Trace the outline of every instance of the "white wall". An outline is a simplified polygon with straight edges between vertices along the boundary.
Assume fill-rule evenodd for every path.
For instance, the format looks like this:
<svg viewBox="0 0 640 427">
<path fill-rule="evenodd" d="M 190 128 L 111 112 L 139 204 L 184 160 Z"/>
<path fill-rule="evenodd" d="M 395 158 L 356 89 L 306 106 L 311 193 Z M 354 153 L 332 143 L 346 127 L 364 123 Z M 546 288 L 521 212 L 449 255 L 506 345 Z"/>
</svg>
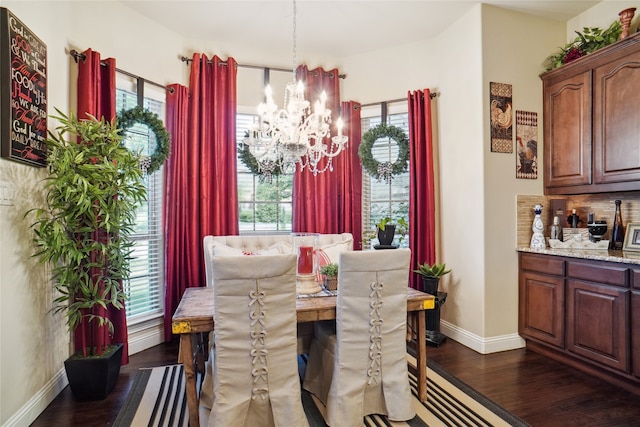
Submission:
<svg viewBox="0 0 640 427">
<path fill-rule="evenodd" d="M 498 341 L 503 340 L 507 348 L 522 341 L 517 337 L 518 295 L 517 283 L 516 220 L 516 194 L 543 194 L 542 162 L 538 164 L 538 179 L 515 179 L 517 152 L 514 144 L 513 153 L 493 153 L 490 149 L 489 90 L 490 82 L 508 83 L 512 85 L 513 112 L 514 116 L 513 126 L 514 138 L 516 133 L 515 118 L 516 110 L 536 112 L 538 116 L 538 162 L 543 158 L 542 86 L 539 74 L 544 70 L 543 61 L 562 39 L 564 32 L 564 24 L 509 11 L 484 4 L 482 11 L 483 40 L 482 79 L 483 102 L 482 109 L 483 120 L 484 184 L 484 217 L 482 246 L 485 258 L 484 284 L 485 309 L 482 318 L 483 330 L 480 336 L 484 337 L 486 351 L 505 349 Z"/>
<path fill-rule="evenodd" d="M 444 290 L 449 293 L 442 311 L 442 320 L 456 326 L 458 330 L 465 329 L 467 334 L 478 336 L 482 333 L 482 319 L 484 303 L 483 276 L 485 255 L 482 250 L 483 240 L 483 200 L 485 192 L 482 173 L 483 162 L 482 117 L 482 46 L 481 7 L 475 7 L 433 41 L 439 48 L 438 60 L 441 65 L 440 76 L 442 92 L 437 101 L 438 107 L 440 186 L 440 196 L 437 201 L 441 215 L 441 250 L 438 255 L 438 260 L 454 270 L 442 280 Z"/>
<path fill-rule="evenodd" d="M 567 22 L 566 29 L 566 39 L 563 44 L 573 40 L 577 35 L 575 31 L 583 32 L 583 27 L 598 27 L 604 30 L 614 21 L 619 20 L 619 12 L 628 8 L 634 7 L 637 9 L 631 24 L 631 33 L 634 33 L 640 20 L 640 1 L 614 0 L 604 0 L 588 10 Z"/>
<path fill-rule="evenodd" d="M 0 425 L 27 425 L 40 414 L 66 383 L 62 362 L 70 355 L 69 338 L 63 318 L 49 313 L 53 298 L 47 272 L 32 259 L 31 233 L 23 216 L 28 209 L 42 204 L 40 181 L 45 175 L 46 169 L 32 167 L 4 159 L 0 159 L 0 286 Z M 54 106 L 64 111 L 75 110 L 75 82 L 77 66 L 68 52 L 72 49 L 82 51 L 89 47 L 100 52 L 103 57 L 115 57 L 117 67 L 162 84 L 184 82 L 186 66 L 177 59 L 184 49 L 182 39 L 115 2 L 37 1 L 2 1 L 1 6 L 7 8 L 35 33 L 47 46 L 48 76 L 48 102 L 49 114 L 55 114 Z M 49 128 L 55 128 L 55 121 L 50 119 Z M 113 25 L 114 21 L 120 23 L 117 30 Z"/>
<path fill-rule="evenodd" d="M 47 313 L 51 306 L 52 294 L 46 280 L 46 271 L 31 258 L 30 236 L 28 222 L 22 219 L 26 210 L 42 202 L 41 192 L 37 184 L 44 176 L 45 170 L 0 159 L 0 183 L 4 184 L 4 195 L 0 210 L 0 229 L 2 234 L 0 248 L 0 425 L 19 411 L 27 414 L 27 421 L 44 409 L 38 402 L 46 403 L 57 394 L 56 381 L 50 381 L 59 374 L 63 361 L 68 355 L 68 338 L 63 319 L 53 317 Z M 68 88 L 69 60 L 64 54 L 65 35 L 57 30 L 71 23 L 67 5 L 38 4 L 39 13 L 32 14 L 24 3 L 3 2 L 2 6 L 7 7 L 48 45 L 48 94 L 50 103 L 64 109 L 68 108 Z M 43 399 L 34 403 L 35 407 L 22 407 L 37 394 L 46 395 Z M 52 20 L 52 16 L 58 16 L 59 20 Z"/>
</svg>

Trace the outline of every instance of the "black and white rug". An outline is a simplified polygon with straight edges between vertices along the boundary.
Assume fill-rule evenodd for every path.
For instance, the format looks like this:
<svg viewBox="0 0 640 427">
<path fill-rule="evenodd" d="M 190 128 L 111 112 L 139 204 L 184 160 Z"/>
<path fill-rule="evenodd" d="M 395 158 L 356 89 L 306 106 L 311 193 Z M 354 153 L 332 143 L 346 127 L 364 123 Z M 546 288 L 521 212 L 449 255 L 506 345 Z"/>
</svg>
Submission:
<svg viewBox="0 0 640 427">
<path fill-rule="evenodd" d="M 454 377 L 433 361 L 429 360 L 427 374 L 427 402 L 421 402 L 416 396 L 416 378 L 410 371 L 409 378 L 413 393 L 413 402 L 417 416 L 406 423 L 390 422 L 385 417 L 376 415 L 367 416 L 363 422 L 364 426 L 427 426 L 431 427 L 448 426 L 529 426 L 527 423 L 491 401 Z M 188 427 L 188 413 L 184 385 L 183 365 L 172 365 L 161 367 L 140 369 L 124 404 L 114 424 L 115 427 L 131 426 L 136 427 Z M 303 390 L 303 404 L 311 427 L 326 427 L 322 415 L 324 408 L 312 395 Z M 410 364 L 416 360 L 408 356 Z"/>
</svg>

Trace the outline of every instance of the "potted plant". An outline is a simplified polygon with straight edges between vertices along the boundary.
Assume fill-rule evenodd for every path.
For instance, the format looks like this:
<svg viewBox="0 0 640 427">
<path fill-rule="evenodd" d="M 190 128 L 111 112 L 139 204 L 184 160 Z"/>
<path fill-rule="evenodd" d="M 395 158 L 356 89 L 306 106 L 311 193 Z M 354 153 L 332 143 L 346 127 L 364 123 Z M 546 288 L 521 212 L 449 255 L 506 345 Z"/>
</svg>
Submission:
<svg viewBox="0 0 640 427">
<path fill-rule="evenodd" d="M 47 162 L 50 174 L 45 180 L 45 207 L 29 210 L 36 220 L 30 225 L 34 232 L 35 255 L 41 263 L 52 263 L 52 281 L 56 294 L 52 311 L 64 314 L 69 331 L 73 332 L 80 326 L 82 333 L 82 350 L 70 357 L 64 364 L 74 397 L 83 400 L 102 399 L 111 391 L 119 374 L 123 344 L 112 346 L 100 345 L 99 335 L 113 334 L 113 324 L 106 313 L 109 308 L 122 309 L 125 298 L 122 282 L 129 278 L 129 264 L 133 243 L 129 237 L 135 221 L 137 207 L 146 199 L 146 190 L 139 162 L 140 157 L 126 148 L 115 123 L 92 117 L 82 120 L 71 114 L 67 116 L 57 110 L 58 116 L 53 116 L 60 122 L 55 132 L 50 132 L 47 141 Z M 101 374 L 95 366 L 84 368 L 91 363 L 96 363 L 107 371 Z M 98 381 L 98 384 L 81 384 L 78 380 Z M 112 361 L 105 362 L 105 356 Z"/>
<path fill-rule="evenodd" d="M 555 69 L 618 41 L 620 35 L 623 29 L 620 21 L 617 20 L 612 22 L 608 28 L 604 30 L 597 27 L 584 27 L 582 32 L 576 31 L 576 38 L 545 59 L 544 64 L 546 71 Z"/>
<path fill-rule="evenodd" d="M 333 291 L 337 290 L 338 264 L 334 263 L 329 264 L 325 265 L 320 268 L 320 273 L 324 275 L 324 285 L 327 290 Z"/>
<path fill-rule="evenodd" d="M 399 234 L 399 242 L 401 242 L 408 229 L 408 222 L 403 217 L 394 222 L 391 217 L 387 216 L 380 219 L 380 220 L 376 225 L 377 236 L 380 245 L 388 247 L 392 245 L 396 232 Z"/>
<path fill-rule="evenodd" d="M 418 264 L 418 269 L 414 270 L 414 272 L 419 274 L 422 278 L 423 284 L 423 288 L 421 291 L 437 296 L 440 278 L 452 271 L 446 269 L 446 264 L 435 263 L 432 265 L 425 263 L 423 264 Z"/>
</svg>

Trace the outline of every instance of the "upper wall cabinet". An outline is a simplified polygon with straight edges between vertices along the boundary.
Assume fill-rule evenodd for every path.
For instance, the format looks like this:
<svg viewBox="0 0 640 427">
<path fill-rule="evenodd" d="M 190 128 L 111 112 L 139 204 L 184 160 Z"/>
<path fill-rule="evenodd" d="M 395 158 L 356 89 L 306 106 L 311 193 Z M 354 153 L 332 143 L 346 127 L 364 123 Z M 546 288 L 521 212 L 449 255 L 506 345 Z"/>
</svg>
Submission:
<svg viewBox="0 0 640 427">
<path fill-rule="evenodd" d="M 542 75 L 544 102 L 544 177 L 545 195 L 579 194 L 640 190 L 640 33 L 609 46 L 567 65 Z"/>
</svg>

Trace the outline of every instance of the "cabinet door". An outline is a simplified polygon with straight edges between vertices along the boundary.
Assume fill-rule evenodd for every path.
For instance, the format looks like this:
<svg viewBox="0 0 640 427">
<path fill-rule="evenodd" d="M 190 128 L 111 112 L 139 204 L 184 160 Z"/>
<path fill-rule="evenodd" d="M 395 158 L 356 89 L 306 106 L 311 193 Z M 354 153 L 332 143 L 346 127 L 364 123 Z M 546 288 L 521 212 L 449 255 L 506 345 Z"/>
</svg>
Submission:
<svg viewBox="0 0 640 427">
<path fill-rule="evenodd" d="M 521 270 L 519 282 L 519 333 L 526 338 L 532 338 L 562 348 L 564 347 L 564 279 L 560 277 L 550 276 Z"/>
<path fill-rule="evenodd" d="M 567 280 L 567 317 L 566 321 L 567 335 L 566 349 L 571 352 L 624 372 L 629 372 L 629 364 L 628 355 L 629 349 L 628 318 L 629 290 L 617 287 L 605 286 L 574 280 Z"/>
<path fill-rule="evenodd" d="M 548 194 L 556 194 L 553 188 L 560 187 L 586 185 L 591 184 L 592 177 L 591 150 L 591 117 L 592 111 L 591 72 L 588 71 L 551 84 L 544 89 L 544 172 L 545 188 Z"/>
<path fill-rule="evenodd" d="M 640 291 L 633 291 L 631 295 L 631 340 L 632 374 L 640 378 Z"/>
<path fill-rule="evenodd" d="M 627 55 L 594 69 L 594 94 L 593 141 L 594 157 L 593 178 L 594 184 L 601 184 L 627 182 L 629 186 L 622 186 L 608 190 L 631 190 L 640 188 L 640 96 L 640 51 Z"/>
</svg>

